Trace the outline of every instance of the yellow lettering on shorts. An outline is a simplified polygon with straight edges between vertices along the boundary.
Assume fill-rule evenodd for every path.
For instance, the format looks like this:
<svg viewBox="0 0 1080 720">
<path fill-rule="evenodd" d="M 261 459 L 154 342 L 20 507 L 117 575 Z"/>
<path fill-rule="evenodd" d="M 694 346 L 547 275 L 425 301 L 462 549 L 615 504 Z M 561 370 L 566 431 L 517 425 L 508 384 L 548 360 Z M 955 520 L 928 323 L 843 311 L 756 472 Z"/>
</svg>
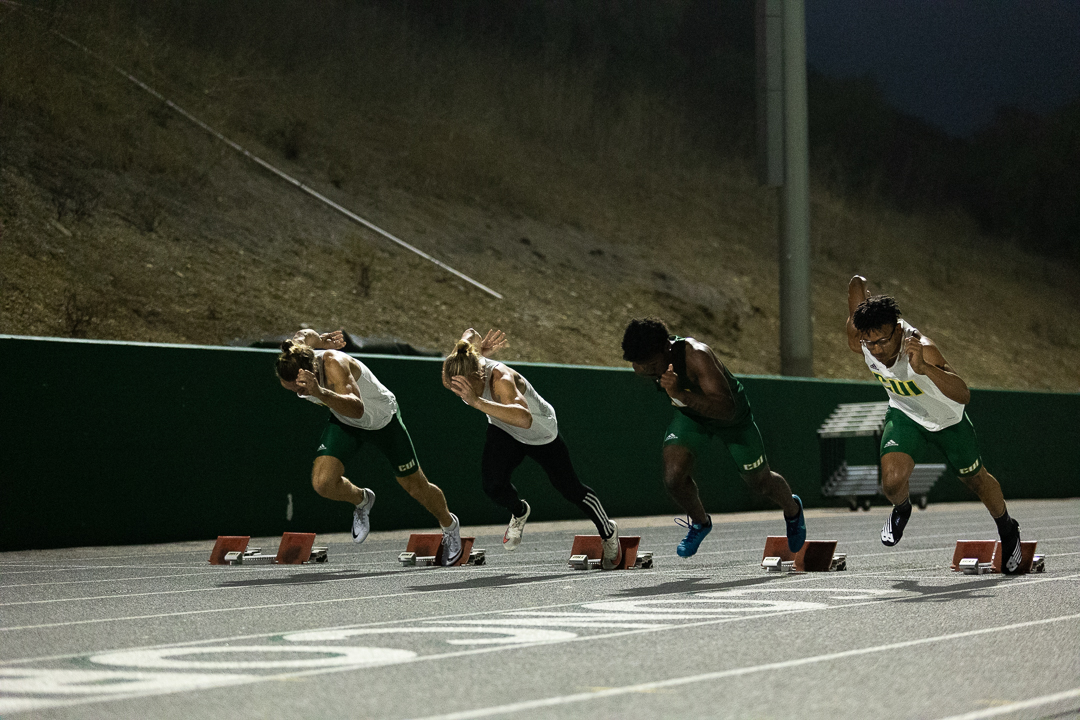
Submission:
<svg viewBox="0 0 1080 720">
<path fill-rule="evenodd" d="M 974 464 L 966 468 L 960 469 L 959 472 L 960 475 L 965 475 L 969 474 L 973 472 L 978 468 L 981 460 L 977 459 Z"/>
<path fill-rule="evenodd" d="M 408 464 L 398 466 L 398 471 L 402 472 L 406 471 L 416 466 L 416 460 L 410 460 Z"/>
<path fill-rule="evenodd" d="M 754 463 L 743 465 L 743 469 L 748 471 L 755 469 L 759 467 L 763 464 L 764 460 L 764 456 L 760 456 Z"/>
</svg>

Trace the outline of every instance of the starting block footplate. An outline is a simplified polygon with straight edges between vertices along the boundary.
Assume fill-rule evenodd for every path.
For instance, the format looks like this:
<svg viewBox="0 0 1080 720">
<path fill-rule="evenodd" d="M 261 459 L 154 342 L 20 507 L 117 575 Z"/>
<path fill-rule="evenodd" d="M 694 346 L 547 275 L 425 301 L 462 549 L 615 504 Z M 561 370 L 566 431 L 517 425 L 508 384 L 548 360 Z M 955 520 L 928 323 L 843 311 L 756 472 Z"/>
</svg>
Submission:
<svg viewBox="0 0 1080 720">
<path fill-rule="evenodd" d="M 951 565 L 951 570 L 971 574 L 1000 573 L 1002 561 L 1001 544 L 999 540 L 957 540 Z M 1045 560 L 1043 555 L 1036 554 L 1037 541 L 1025 541 L 1021 540 L 1021 560 L 1018 573 L 1045 572 Z"/>
<path fill-rule="evenodd" d="M 602 540 L 599 535 L 575 535 L 568 564 L 573 569 L 580 570 L 597 569 L 601 567 L 602 551 Z M 653 567 L 653 552 L 639 551 L 640 541 L 640 536 L 620 536 L 619 540 L 623 555 L 622 560 L 616 569 L 648 569 Z"/>
<path fill-rule="evenodd" d="M 399 553 L 398 560 L 403 566 L 442 566 L 442 533 L 412 533 L 410 536 L 405 552 Z M 484 565 L 486 561 L 486 551 L 482 549 L 473 549 L 476 537 L 466 537 L 461 537 L 462 547 L 461 558 L 451 566 L 472 565 Z"/>
<path fill-rule="evenodd" d="M 803 547 L 795 554 L 789 550 L 786 536 L 767 536 L 761 564 L 763 568 L 771 572 L 791 571 L 802 572 L 846 571 L 846 553 L 835 553 L 837 541 L 805 541 Z"/>
</svg>

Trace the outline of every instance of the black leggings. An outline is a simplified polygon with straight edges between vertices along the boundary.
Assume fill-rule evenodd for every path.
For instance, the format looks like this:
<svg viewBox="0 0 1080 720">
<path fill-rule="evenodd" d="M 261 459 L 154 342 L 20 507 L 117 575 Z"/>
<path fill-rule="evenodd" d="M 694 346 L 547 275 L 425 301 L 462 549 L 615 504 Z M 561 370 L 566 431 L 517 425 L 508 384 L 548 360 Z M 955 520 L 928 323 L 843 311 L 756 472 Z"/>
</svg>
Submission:
<svg viewBox="0 0 1080 720">
<path fill-rule="evenodd" d="M 511 483 L 511 475 L 527 456 L 533 458 L 547 474 L 550 482 L 566 499 L 575 505 L 594 522 L 600 535 L 605 539 L 611 536 L 615 529 L 592 489 L 581 483 L 572 465 L 567 446 L 560 436 L 545 445 L 528 445 L 520 442 L 501 429 L 489 423 L 482 461 L 482 473 L 483 489 L 492 500 L 519 518 L 525 512 L 515 486 Z"/>
</svg>

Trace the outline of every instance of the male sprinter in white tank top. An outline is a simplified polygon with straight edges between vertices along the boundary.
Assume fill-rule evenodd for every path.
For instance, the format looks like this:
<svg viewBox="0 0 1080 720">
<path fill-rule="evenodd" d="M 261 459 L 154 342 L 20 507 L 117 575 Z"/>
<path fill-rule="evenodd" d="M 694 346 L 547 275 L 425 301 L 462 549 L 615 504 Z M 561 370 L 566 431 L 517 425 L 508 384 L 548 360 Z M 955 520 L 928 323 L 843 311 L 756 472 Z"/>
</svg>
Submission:
<svg viewBox="0 0 1080 720">
<path fill-rule="evenodd" d="M 312 484 L 318 494 L 329 499 L 349 502 L 354 505 L 353 541 L 361 544 L 370 530 L 370 512 L 375 501 L 375 494 L 370 488 L 359 488 L 344 477 L 344 462 L 364 443 L 372 443 L 389 460 L 399 484 L 440 522 L 442 529 L 443 565 L 452 565 L 461 557 L 460 522 L 449 510 L 441 489 L 429 482 L 419 465 L 414 447 L 402 420 L 395 395 L 382 384 L 367 366 L 339 350 L 346 345 L 341 331 L 321 334 L 306 328 L 284 342 L 276 366 L 281 385 L 301 398 L 328 408 L 331 414 L 323 433 L 312 471 Z"/>
<path fill-rule="evenodd" d="M 970 392 L 965 382 L 949 365 L 933 342 L 904 320 L 894 299 L 884 295 L 870 296 L 865 277 L 856 275 L 849 283 L 847 333 L 849 349 L 863 355 L 866 364 L 888 393 L 889 405 L 881 441 L 880 456 L 883 491 L 894 507 L 882 530 L 881 539 L 885 546 L 894 546 L 899 542 L 912 511 L 909 495 L 909 479 L 914 467 L 913 457 L 929 443 L 939 448 L 946 457 L 949 468 L 979 497 L 996 522 L 1001 540 L 1003 557 L 1002 569 L 1007 575 L 1017 572 L 1021 557 L 1019 524 L 1009 516 L 999 483 L 982 464 L 974 428 L 964 409 L 970 400 Z"/>
</svg>

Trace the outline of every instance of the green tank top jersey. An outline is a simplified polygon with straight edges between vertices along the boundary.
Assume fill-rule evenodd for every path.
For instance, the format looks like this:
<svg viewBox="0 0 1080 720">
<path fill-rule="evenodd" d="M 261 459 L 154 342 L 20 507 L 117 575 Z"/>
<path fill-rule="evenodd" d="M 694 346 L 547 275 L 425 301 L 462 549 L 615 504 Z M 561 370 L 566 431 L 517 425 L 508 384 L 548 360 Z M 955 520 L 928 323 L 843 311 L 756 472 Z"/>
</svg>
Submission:
<svg viewBox="0 0 1080 720">
<path fill-rule="evenodd" d="M 726 366 L 721 363 L 721 368 L 732 392 L 736 410 L 735 416 L 729 421 L 722 421 L 702 415 L 672 400 L 672 404 L 683 414 L 701 424 L 716 427 L 731 427 L 741 424 L 751 417 L 751 409 L 744 388 L 738 379 L 730 373 Z M 702 389 L 697 384 L 690 381 L 687 374 L 686 361 L 686 339 L 673 335 L 668 338 L 672 341 L 672 366 L 674 371 L 678 376 L 680 389 L 703 395 Z M 658 383 L 658 388 L 662 391 Z"/>
</svg>

